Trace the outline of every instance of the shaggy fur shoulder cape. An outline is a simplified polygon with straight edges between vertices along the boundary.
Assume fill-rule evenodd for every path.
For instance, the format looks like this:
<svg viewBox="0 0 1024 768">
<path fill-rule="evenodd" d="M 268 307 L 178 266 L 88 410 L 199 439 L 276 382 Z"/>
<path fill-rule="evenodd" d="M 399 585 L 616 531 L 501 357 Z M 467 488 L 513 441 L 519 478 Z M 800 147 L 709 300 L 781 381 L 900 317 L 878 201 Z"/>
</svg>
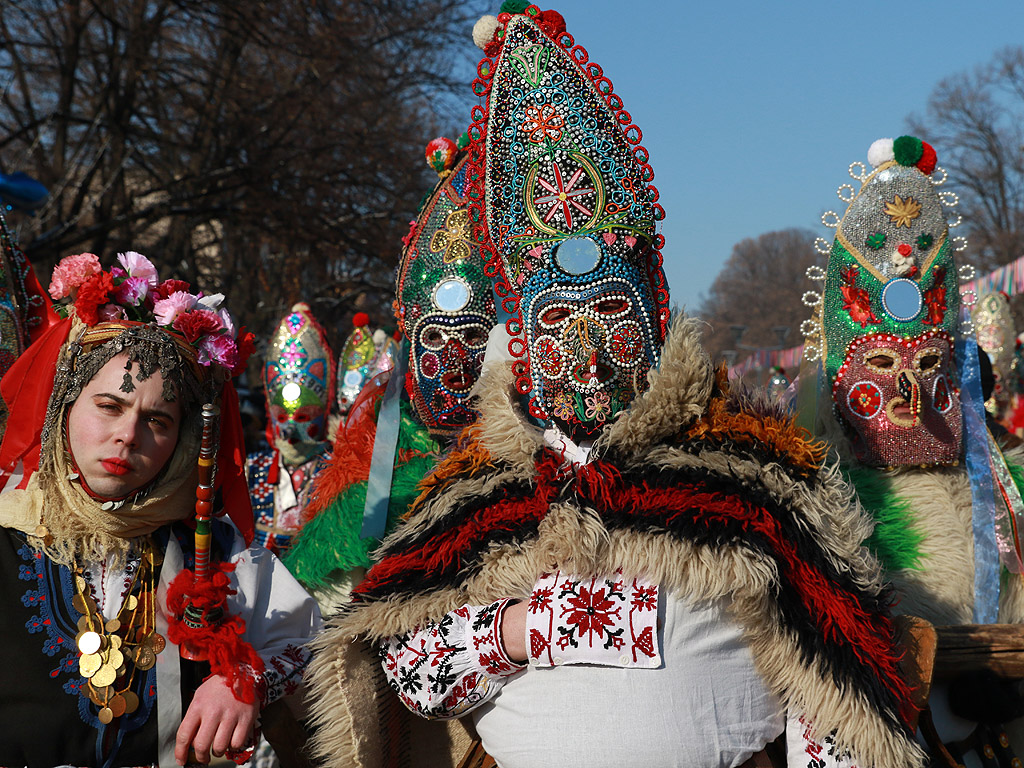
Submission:
<svg viewBox="0 0 1024 768">
<path fill-rule="evenodd" d="M 373 640 L 410 631 L 464 604 L 485 604 L 504 597 L 527 597 L 540 576 L 557 568 L 587 578 L 623 569 L 625 577 L 641 575 L 690 600 L 726 599 L 750 646 L 759 672 L 788 709 L 805 714 L 820 735 L 835 731 L 840 748 L 849 749 L 861 768 L 899 768 L 921 765 L 924 759 L 907 726 L 917 712 L 899 668 L 901 652 L 888 611 L 891 594 L 882 582 L 877 561 L 861 546 L 872 527 L 835 467 L 824 466 L 825 449 L 779 411 L 742 394 L 728 393 L 724 370 L 716 376 L 698 340 L 699 328 L 694 320 L 675 322 L 647 392 L 606 429 L 594 446 L 592 463 L 574 469 L 543 444 L 541 431 L 524 420 L 510 397 L 507 371 L 481 379 L 480 416 L 467 444 L 444 460 L 428 478 L 408 520 L 380 547 L 379 561 L 353 595 L 356 603 L 317 640 L 318 658 L 313 661 L 314 717 L 329 729 L 337 714 L 340 660 L 355 635 Z"/>
</svg>

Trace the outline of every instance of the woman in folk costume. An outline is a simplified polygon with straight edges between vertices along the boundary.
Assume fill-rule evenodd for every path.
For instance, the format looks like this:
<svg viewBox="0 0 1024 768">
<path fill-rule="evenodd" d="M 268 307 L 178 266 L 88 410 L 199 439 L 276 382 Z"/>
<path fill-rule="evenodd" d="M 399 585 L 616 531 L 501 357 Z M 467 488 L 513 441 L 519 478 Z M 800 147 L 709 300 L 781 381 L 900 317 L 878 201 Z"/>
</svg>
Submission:
<svg viewBox="0 0 1024 768">
<path fill-rule="evenodd" d="M 278 325 L 268 350 L 264 368 L 264 383 L 267 405 L 267 437 L 271 448 L 249 454 L 246 461 L 246 470 L 256 523 L 256 542 L 282 557 L 303 524 L 302 514 L 316 475 L 328 463 L 332 437 L 338 426 L 330 420 L 331 402 L 335 386 L 335 362 L 324 331 L 306 303 L 296 303 Z"/>
<path fill-rule="evenodd" d="M 829 211 L 822 220 L 837 229 L 826 271 L 811 267 L 811 277 L 825 282 L 820 296 L 805 297 L 817 305 L 814 319 L 806 323 L 805 357 L 824 361 L 818 431 L 834 444 L 863 505 L 877 523 L 868 545 L 879 557 L 899 595 L 898 610 L 940 625 L 979 623 L 1020 623 L 1024 618 L 1024 593 L 1015 531 L 1024 514 L 1019 490 L 1021 450 L 1004 451 L 987 430 L 973 330 L 960 324 L 960 277 L 953 253 L 967 246 L 963 238 L 951 238 L 944 208 L 955 205 L 956 196 L 939 190 L 947 175 L 937 166 L 935 149 L 913 136 L 877 140 L 868 151 L 869 168 L 858 161 L 849 172 L 862 186 L 843 185 L 839 197 L 849 204 L 843 217 Z M 975 728 L 977 720 L 1000 723 L 1024 713 L 1014 686 L 988 680 L 987 690 L 968 691 L 978 680 L 955 682 L 949 696 L 941 685 L 930 698 L 937 728 L 948 743 L 980 738 L 1009 766 L 1014 759 L 999 728 Z M 954 749 L 986 749 L 969 741 Z M 958 714 L 948 712 L 947 698 Z"/>
<path fill-rule="evenodd" d="M 834 468 L 824 465 L 824 449 L 775 408 L 730 391 L 699 345 L 697 322 L 669 318 L 656 223 L 662 215 L 640 134 L 600 69 L 572 39 L 558 13 L 506 2 L 499 17 L 476 31 L 487 55 L 476 88 L 488 98 L 473 127 L 471 219 L 482 227 L 479 242 L 495 242 L 491 262 L 509 313 L 511 366 L 488 366 L 478 386 L 480 418 L 424 485 L 408 519 L 384 542 L 349 611 L 319 637 L 311 671 L 314 713 L 322 726 L 316 749 L 328 765 L 375 763 L 363 739 L 345 751 L 345 731 L 358 733 L 359 714 L 335 682 L 345 674 L 353 635 L 377 642 L 391 687 L 411 709 L 429 718 L 470 717 L 498 766 L 735 766 L 750 760 L 786 731 L 792 765 L 828 765 L 850 752 L 859 765 L 891 768 L 923 764 L 909 725 L 916 711 L 897 665 L 901 655 L 876 561 L 859 545 L 870 528 Z"/>
<path fill-rule="evenodd" d="M 151 263 L 138 253 L 119 254 L 120 265 L 106 272 L 92 253 L 66 258 L 55 269 L 50 295 L 72 299 L 68 314 L 22 355 L 3 380 L 2 392 L 12 416 L 0 453 L 7 486 L 1 500 L 0 568 L 6 580 L 0 613 L 7 663 L 0 676 L 0 764 L 43 766 L 174 765 L 232 752 L 241 761 L 262 706 L 297 688 L 309 657 L 304 645 L 320 624 L 316 605 L 269 551 L 245 546 L 252 538 L 253 520 L 242 472 L 241 428 L 232 380 L 252 345 L 247 333 L 239 339 L 221 296 L 197 297 L 182 280 L 159 281 Z M 204 425 L 201 405 L 219 401 L 222 411 L 216 481 L 231 521 L 209 520 L 216 425 Z M 200 656 L 211 674 L 186 687 Z"/>
<path fill-rule="evenodd" d="M 405 513 L 418 493 L 417 485 L 435 465 L 443 447 L 476 417 L 469 403 L 470 391 L 479 377 L 488 335 L 496 321 L 493 294 L 479 246 L 473 242 L 469 223 L 467 189 L 468 155 L 448 138 L 438 138 L 427 144 L 427 160 L 441 177 L 411 225 L 397 271 L 395 311 L 401 333 L 408 343 L 404 360 L 393 375 L 375 376 L 355 401 L 344 428 L 340 429 L 328 467 L 318 475 L 305 515 L 309 520 L 284 561 L 301 582 L 317 596 L 323 607 L 340 605 L 373 561 L 370 554 Z"/>
</svg>

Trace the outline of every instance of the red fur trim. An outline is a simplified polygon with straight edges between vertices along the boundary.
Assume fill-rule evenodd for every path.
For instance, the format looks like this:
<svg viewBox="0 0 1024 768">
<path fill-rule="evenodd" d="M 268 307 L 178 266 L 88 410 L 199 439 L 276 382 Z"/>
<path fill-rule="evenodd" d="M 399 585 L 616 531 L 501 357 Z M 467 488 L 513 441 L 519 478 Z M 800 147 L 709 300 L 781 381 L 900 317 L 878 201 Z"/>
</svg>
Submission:
<svg viewBox="0 0 1024 768">
<path fill-rule="evenodd" d="M 196 583 L 194 573 L 184 568 L 169 584 L 167 593 L 168 625 L 167 638 L 178 646 L 185 644 L 200 649 L 210 665 L 212 675 L 219 675 L 225 678 L 234 695 L 240 701 L 252 705 L 256 700 L 257 686 L 265 667 L 262 659 L 244 638 L 245 622 L 239 616 L 225 613 L 224 618 L 216 625 L 197 629 L 184 625 L 183 616 L 186 605 L 193 604 L 204 610 L 225 604 L 227 596 L 237 592 L 231 588 L 227 574 L 236 568 L 233 563 L 217 563 L 218 569 L 207 582 Z"/>
</svg>

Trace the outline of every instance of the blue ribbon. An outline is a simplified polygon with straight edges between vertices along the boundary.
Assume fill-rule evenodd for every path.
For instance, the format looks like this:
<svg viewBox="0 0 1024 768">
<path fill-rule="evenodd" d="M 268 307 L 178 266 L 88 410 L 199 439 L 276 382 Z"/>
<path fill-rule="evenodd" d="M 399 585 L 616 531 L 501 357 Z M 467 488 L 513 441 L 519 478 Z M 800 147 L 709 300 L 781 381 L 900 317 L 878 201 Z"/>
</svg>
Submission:
<svg viewBox="0 0 1024 768">
<path fill-rule="evenodd" d="M 988 445 L 984 403 L 981 386 L 977 344 L 972 337 L 958 344 L 960 368 L 961 398 L 965 424 L 964 437 L 966 460 L 972 495 L 972 520 L 975 567 L 974 594 L 974 623 L 997 623 L 999 598 L 1000 560 L 995 527 L 995 490 L 993 485 Z"/>
<path fill-rule="evenodd" d="M 385 533 L 400 425 L 400 400 L 405 381 L 409 355 L 408 345 L 403 342 L 383 396 L 378 414 L 375 439 L 367 485 L 366 499 L 360 535 L 362 539 L 370 538 L 381 539 Z"/>
</svg>

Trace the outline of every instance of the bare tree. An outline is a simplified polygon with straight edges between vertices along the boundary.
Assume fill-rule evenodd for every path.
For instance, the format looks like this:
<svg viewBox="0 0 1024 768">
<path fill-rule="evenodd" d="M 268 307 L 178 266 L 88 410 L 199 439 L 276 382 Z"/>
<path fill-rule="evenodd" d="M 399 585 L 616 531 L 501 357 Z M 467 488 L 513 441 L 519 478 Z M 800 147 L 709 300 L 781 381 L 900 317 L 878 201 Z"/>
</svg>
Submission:
<svg viewBox="0 0 1024 768">
<path fill-rule="evenodd" d="M 724 350 L 733 349 L 739 353 L 735 360 L 740 361 L 749 354 L 749 348 L 767 348 L 798 345 L 802 339 L 799 333 L 799 325 L 812 313 L 801 301 L 802 294 L 815 286 L 805 277 L 806 268 L 814 264 L 824 265 L 826 259 L 814 249 L 815 234 L 803 229 L 786 229 L 743 240 L 735 245 L 731 254 L 703 300 L 696 314 L 709 323 L 705 341 L 712 358 L 719 358 Z M 782 328 L 789 329 L 784 337 Z M 737 334 L 741 345 L 737 348 Z"/>
<path fill-rule="evenodd" d="M 242 322 L 262 333 L 297 299 L 309 301 L 330 331 L 359 308 L 383 321 L 390 313 L 391 276 L 408 222 L 430 181 L 422 150 L 432 136 L 465 128 L 451 116 L 468 113 L 469 87 L 455 82 L 454 67 L 471 55 L 470 28 L 478 13 L 459 0 L 284 0 L 274 3 L 238 3 L 233 0 L 7 0 L 0 4 L 0 171 L 25 170 L 52 190 L 48 203 L 21 227 L 22 242 L 44 281 L 54 263 L 69 252 L 139 250 L 151 257 L 163 273 L 184 277 L 207 291 L 225 291 Z"/>
<path fill-rule="evenodd" d="M 969 257 L 982 271 L 989 271 L 1024 255 L 1024 47 L 1016 46 L 1000 50 L 990 62 L 966 73 L 956 74 L 941 81 L 932 92 L 924 116 L 912 116 L 908 121 L 911 131 L 933 144 L 939 153 L 939 163 L 950 171 L 950 187 L 960 195 L 960 207 L 970 244 Z"/>
</svg>

